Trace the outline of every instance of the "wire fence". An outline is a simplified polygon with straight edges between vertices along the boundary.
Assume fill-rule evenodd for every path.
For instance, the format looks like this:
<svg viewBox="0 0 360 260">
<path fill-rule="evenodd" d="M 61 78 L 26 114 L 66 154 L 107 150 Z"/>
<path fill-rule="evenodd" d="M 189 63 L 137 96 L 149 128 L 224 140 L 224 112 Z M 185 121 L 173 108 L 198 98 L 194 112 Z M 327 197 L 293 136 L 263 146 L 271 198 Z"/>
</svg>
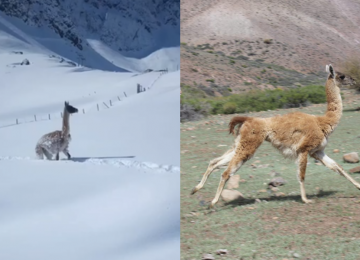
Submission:
<svg viewBox="0 0 360 260">
<path fill-rule="evenodd" d="M 45 121 L 62 118 L 63 116 L 63 112 L 55 112 L 57 113 L 38 114 L 30 115 L 26 117 L 13 119 L 6 122 L 0 123 L 0 128 L 8 127 L 26 123 L 41 121 Z M 93 105 L 84 107 L 79 109 L 78 113 L 85 114 L 89 112 L 95 111 L 99 111 L 110 108 L 119 104 L 123 100 L 128 97 L 127 92 L 123 91 L 124 92 L 112 98 L 98 102 Z M 154 84 L 165 74 L 169 72 L 167 70 L 163 70 L 155 80 L 150 83 L 147 87 L 143 87 L 141 84 L 137 83 L 137 89 L 136 93 L 140 93 L 150 89 L 154 86 Z"/>
</svg>

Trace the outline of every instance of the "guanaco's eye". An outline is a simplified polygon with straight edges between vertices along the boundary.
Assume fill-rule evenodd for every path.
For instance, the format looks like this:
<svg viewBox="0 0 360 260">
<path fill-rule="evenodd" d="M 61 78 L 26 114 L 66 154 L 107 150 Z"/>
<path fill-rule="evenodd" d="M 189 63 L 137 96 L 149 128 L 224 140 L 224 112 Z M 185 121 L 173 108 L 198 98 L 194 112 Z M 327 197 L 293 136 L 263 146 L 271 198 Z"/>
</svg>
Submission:
<svg viewBox="0 0 360 260">
<path fill-rule="evenodd" d="M 345 77 L 345 75 L 341 75 L 340 78 L 341 79 L 343 80 Z"/>
</svg>

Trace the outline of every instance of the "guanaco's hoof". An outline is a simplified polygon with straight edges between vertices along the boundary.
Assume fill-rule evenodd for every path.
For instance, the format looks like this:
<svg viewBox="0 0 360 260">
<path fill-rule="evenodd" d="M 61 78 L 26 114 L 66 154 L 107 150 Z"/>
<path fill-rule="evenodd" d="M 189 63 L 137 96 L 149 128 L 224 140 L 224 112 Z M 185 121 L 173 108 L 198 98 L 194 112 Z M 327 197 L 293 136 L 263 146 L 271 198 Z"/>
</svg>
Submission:
<svg viewBox="0 0 360 260">
<path fill-rule="evenodd" d="M 308 204 L 315 203 L 311 200 L 305 200 L 303 202 L 306 204 Z"/>
<path fill-rule="evenodd" d="M 192 189 L 191 194 L 192 195 L 196 193 L 197 191 L 196 187 Z"/>
</svg>

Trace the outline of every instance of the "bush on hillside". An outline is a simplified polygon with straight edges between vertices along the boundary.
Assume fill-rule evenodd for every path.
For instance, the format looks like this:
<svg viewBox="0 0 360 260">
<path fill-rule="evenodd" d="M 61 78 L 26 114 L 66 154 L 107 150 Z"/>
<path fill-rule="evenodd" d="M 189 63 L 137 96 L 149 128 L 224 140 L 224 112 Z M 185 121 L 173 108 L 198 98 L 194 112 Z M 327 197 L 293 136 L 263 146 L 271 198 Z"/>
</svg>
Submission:
<svg viewBox="0 0 360 260">
<path fill-rule="evenodd" d="M 191 87 L 186 87 L 182 89 L 181 106 L 182 112 L 181 117 L 181 121 L 193 120 L 197 120 L 209 114 L 223 114 L 246 113 L 252 111 L 261 111 L 272 110 L 280 108 L 291 108 L 305 106 L 311 104 L 326 103 L 326 98 L 325 87 L 316 85 L 284 90 L 280 89 L 260 91 L 261 90 L 251 91 L 245 94 L 235 94 L 225 97 L 209 97 L 205 98 L 197 92 Z"/>
<path fill-rule="evenodd" d="M 347 59 L 342 65 L 339 70 L 340 71 L 345 74 L 351 76 L 356 82 L 356 84 L 350 87 L 360 91 L 360 59 L 357 55 L 353 55 L 353 56 Z"/>
<path fill-rule="evenodd" d="M 223 113 L 226 114 L 233 114 L 235 113 L 237 108 L 237 104 L 233 102 L 230 101 L 226 103 L 223 106 Z"/>
<path fill-rule="evenodd" d="M 181 122 L 190 121 L 194 121 L 202 119 L 204 117 L 209 114 L 210 107 L 209 104 L 204 103 L 202 102 L 196 103 L 198 104 L 182 103 L 180 105 L 180 120 Z"/>
</svg>

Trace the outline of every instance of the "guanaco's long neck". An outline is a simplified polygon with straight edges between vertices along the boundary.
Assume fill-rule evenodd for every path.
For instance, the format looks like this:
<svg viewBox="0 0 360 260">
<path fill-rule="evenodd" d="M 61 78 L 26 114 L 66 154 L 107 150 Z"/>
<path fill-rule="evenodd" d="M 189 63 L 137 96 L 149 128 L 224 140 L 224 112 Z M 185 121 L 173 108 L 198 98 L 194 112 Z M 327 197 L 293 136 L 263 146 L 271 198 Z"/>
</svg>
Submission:
<svg viewBox="0 0 360 260">
<path fill-rule="evenodd" d="M 332 133 L 338 124 L 342 115 L 342 109 L 343 109 L 341 96 L 340 94 L 340 90 L 336 85 L 336 84 L 332 78 L 328 78 L 326 85 L 327 106 L 327 110 L 324 116 L 324 127 L 327 128 L 323 130 L 328 134 Z"/>
<path fill-rule="evenodd" d="M 62 131 L 64 136 L 67 136 L 70 132 L 69 117 L 70 115 L 66 109 L 66 106 L 64 109 L 63 116 L 63 120 Z"/>
</svg>

